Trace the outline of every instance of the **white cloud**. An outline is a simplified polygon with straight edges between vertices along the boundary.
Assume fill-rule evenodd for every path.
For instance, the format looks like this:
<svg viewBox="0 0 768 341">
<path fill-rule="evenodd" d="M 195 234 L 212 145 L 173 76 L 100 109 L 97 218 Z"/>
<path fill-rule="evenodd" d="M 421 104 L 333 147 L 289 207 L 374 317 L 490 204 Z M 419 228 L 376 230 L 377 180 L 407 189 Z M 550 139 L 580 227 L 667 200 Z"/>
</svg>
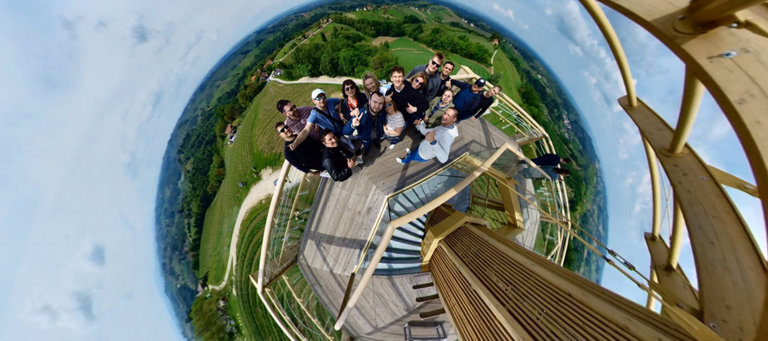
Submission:
<svg viewBox="0 0 768 341">
<path fill-rule="evenodd" d="M 156 254 L 154 216 L 155 195 L 162 155 L 174 125 L 191 94 L 211 67 L 250 31 L 287 8 L 281 4 L 235 0 L 224 7 L 208 1 L 134 2 L 93 2 L 76 0 L 65 4 L 53 1 L 29 3 L 17 2 L 0 5 L 0 46 L 5 46 L 0 63 L 0 146 L 5 167 L 0 168 L 0 236 L 0 265 L 6 279 L 0 283 L 0 339 L 179 339 L 178 324 L 167 300 Z"/>
<path fill-rule="evenodd" d="M 508 17 L 514 21 L 515 20 L 515 16 L 513 10 L 509 8 L 504 8 L 497 3 L 493 3 L 493 9 L 499 12 Z"/>
</svg>

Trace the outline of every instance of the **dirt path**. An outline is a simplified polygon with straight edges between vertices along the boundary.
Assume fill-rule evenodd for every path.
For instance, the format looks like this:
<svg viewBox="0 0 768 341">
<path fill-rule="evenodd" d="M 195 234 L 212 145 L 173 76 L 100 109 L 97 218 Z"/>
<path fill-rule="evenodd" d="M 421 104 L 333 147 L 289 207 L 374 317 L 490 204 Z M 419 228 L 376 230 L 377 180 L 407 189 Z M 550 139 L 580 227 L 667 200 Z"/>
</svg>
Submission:
<svg viewBox="0 0 768 341">
<path fill-rule="evenodd" d="M 494 66 L 493 68 L 494 60 L 495 56 L 498 51 L 498 49 L 496 49 L 493 54 L 491 58 L 491 65 L 490 72 L 493 76 L 494 72 Z"/>
<path fill-rule="evenodd" d="M 282 61 L 282 60 L 288 56 L 299 46 L 310 39 L 313 36 L 325 28 L 331 22 L 326 22 L 328 23 L 323 24 L 319 29 L 313 32 L 310 36 L 303 40 L 292 49 L 279 59 L 278 62 Z"/>
<path fill-rule="evenodd" d="M 229 256 L 225 276 L 221 283 L 214 285 L 209 285 L 209 289 L 220 290 L 225 287 L 231 274 L 234 278 L 234 272 L 236 267 L 237 257 L 237 243 L 239 239 L 239 234 L 242 222 L 247 212 L 261 200 L 268 197 L 273 194 L 274 188 L 274 182 L 279 175 L 279 171 L 267 168 L 261 171 L 261 180 L 251 187 L 239 210 L 234 229 L 231 239 Z"/>
<path fill-rule="evenodd" d="M 374 46 L 378 46 L 385 42 L 392 42 L 397 39 L 399 39 L 397 37 L 381 36 L 379 36 L 372 41 L 372 43 Z"/>
</svg>

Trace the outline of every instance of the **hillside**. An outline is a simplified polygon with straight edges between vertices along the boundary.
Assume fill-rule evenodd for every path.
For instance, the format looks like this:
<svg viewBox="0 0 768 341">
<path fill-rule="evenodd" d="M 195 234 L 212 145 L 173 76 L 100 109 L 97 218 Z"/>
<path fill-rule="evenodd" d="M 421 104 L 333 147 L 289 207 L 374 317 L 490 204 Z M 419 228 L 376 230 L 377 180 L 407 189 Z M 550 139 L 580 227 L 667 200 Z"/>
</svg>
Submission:
<svg viewBox="0 0 768 341">
<path fill-rule="evenodd" d="M 272 321 L 264 321 L 265 312 L 246 276 L 253 271 L 263 222 L 263 207 L 250 213 L 238 244 L 238 273 L 222 291 L 206 290 L 195 299 L 197 285 L 218 284 L 224 277 L 234 221 L 241 202 L 262 168 L 278 166 L 282 161 L 282 144 L 273 131 L 274 122 L 283 118 L 273 107 L 278 99 L 286 97 L 298 105 L 310 105 L 309 92 L 318 86 L 337 93 L 339 86 L 314 84 L 285 85 L 264 80 L 271 71 L 281 67 L 285 79 L 319 75 L 360 77 L 370 70 L 384 77 L 392 65 L 401 64 L 406 70 L 428 61 L 433 51 L 441 51 L 458 65 L 466 65 L 493 83 L 502 85 L 505 93 L 523 105 L 550 133 L 559 152 L 573 157 L 578 167 L 568 182 L 573 219 L 600 238 L 605 238 L 607 231 L 603 231 L 605 198 L 597 159 L 589 137 L 581 125 L 579 115 L 557 81 L 542 64 L 507 32 L 498 47 L 490 43 L 496 31 L 471 16 L 446 7 L 418 2 L 400 3 L 380 1 L 370 10 L 355 10 L 370 2 L 350 1 L 300 9 L 246 38 L 224 57 L 209 74 L 192 97 L 176 126 L 165 155 L 157 204 L 158 242 L 169 294 L 182 321 L 188 337 L 192 337 L 191 326 L 195 325 L 195 335 L 204 339 L 234 338 L 265 339 L 279 338 L 281 333 Z M 572 242 L 573 251 L 567 261 L 569 268 L 597 282 L 603 267 Z M 224 132 L 228 125 L 237 126 L 238 134 L 234 144 L 228 144 Z M 489 116 L 489 122 L 502 128 L 506 124 Z M 373 44 L 381 36 L 389 37 L 385 43 Z M 212 302 L 227 301 L 223 308 Z"/>
</svg>

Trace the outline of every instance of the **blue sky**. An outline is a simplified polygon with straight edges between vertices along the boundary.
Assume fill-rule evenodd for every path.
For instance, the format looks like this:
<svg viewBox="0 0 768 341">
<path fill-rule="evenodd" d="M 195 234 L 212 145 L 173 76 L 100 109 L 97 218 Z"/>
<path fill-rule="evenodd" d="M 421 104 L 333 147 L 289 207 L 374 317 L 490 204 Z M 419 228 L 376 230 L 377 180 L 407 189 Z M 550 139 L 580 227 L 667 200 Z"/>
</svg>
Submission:
<svg viewBox="0 0 768 341">
<path fill-rule="evenodd" d="M 228 1 L 225 6 L 213 1 L 20 1 L 0 1 L 0 152 L 4 165 L 0 170 L 0 266 L 6 279 L 0 283 L 0 340 L 35 339 L 177 339 L 181 337 L 163 290 L 154 241 L 154 202 L 162 155 L 173 127 L 189 97 L 212 66 L 244 36 L 286 9 L 273 2 Z M 644 271 L 649 264 L 641 232 L 650 229 L 650 196 L 645 159 L 636 129 L 614 101 L 624 93 L 613 59 L 595 26 L 575 0 L 519 1 L 479 1 L 475 6 L 515 32 L 537 52 L 564 83 L 584 115 L 600 155 L 608 191 L 611 245 Z M 683 74 L 682 64 L 651 37 L 626 20 L 608 11 L 620 37 L 635 44 L 626 46 L 640 96 L 672 123 L 676 117 Z M 747 164 L 719 109 L 710 98 L 705 98 L 691 141 L 705 161 L 750 180 Z M 766 248 L 762 214 L 757 201 L 740 194 L 733 197 L 747 220 L 758 223 L 760 234 L 755 238 Z M 608 268 L 602 284 L 640 302 L 644 296 Z M 689 268 L 692 263 L 688 256 L 680 263 Z M 293 7 L 308 1 L 291 2 Z"/>
<path fill-rule="evenodd" d="M 162 156 L 175 123 L 195 88 L 215 63 L 244 36 L 286 9 L 272 2 L 228 1 L 226 5 L 212 1 L 13 1 L 0 1 L 0 136 L 0 151 L 4 164 L 0 169 L 0 265 L 4 279 L 0 284 L 0 340 L 102 340 L 109 339 L 170 340 L 182 338 L 165 296 L 156 253 L 154 217 L 155 197 Z"/>
</svg>

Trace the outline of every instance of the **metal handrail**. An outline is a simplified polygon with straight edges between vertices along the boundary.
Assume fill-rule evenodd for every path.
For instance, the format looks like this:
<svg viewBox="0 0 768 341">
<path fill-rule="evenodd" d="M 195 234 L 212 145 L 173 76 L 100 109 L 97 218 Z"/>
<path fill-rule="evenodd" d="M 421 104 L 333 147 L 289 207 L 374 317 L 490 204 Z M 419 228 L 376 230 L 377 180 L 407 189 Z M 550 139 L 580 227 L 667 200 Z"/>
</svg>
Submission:
<svg viewBox="0 0 768 341">
<path fill-rule="evenodd" d="M 342 309 L 334 327 L 337 330 L 341 329 L 348 314 L 354 307 L 371 278 L 387 247 L 396 228 L 409 222 L 431 211 L 458 193 L 489 168 L 499 157 L 504 151 L 514 149 L 507 143 L 500 148 L 484 162 L 465 178 L 448 190 L 431 201 L 425 204 L 420 208 L 389 222 L 379 244 L 355 290 L 352 292 L 346 305 L 342 305 Z"/>
</svg>

